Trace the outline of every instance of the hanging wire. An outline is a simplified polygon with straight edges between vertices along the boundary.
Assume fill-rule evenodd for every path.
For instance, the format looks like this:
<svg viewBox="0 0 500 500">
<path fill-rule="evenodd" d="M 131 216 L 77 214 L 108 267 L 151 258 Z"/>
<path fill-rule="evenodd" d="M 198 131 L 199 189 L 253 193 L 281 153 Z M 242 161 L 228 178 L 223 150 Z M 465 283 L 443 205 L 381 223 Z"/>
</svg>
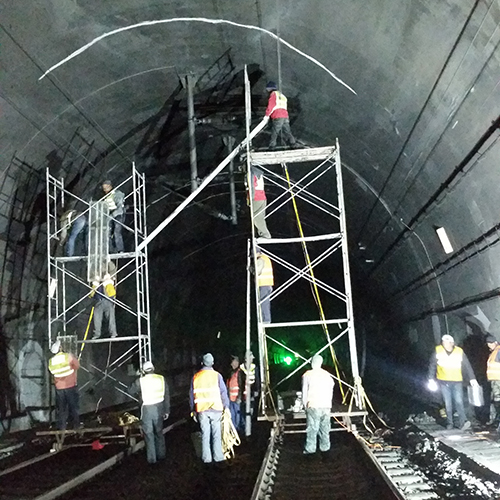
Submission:
<svg viewBox="0 0 500 500">
<path fill-rule="evenodd" d="M 281 66 L 281 49 L 280 26 L 280 0 L 276 0 L 276 6 L 277 28 L 277 40 L 276 38 L 277 46 L 277 57 L 278 69 L 277 67 L 278 73 L 278 89 L 281 93 L 282 89 Z"/>
</svg>

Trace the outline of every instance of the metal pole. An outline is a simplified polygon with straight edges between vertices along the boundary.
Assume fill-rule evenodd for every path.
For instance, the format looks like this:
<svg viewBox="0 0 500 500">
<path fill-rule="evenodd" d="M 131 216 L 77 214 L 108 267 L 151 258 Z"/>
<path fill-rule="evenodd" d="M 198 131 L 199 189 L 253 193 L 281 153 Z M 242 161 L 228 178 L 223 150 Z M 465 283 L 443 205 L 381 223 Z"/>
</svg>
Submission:
<svg viewBox="0 0 500 500">
<path fill-rule="evenodd" d="M 250 269 L 251 263 L 251 242 L 249 238 L 247 242 L 247 279 L 246 302 L 246 347 L 245 364 L 247 375 L 245 381 L 245 391 L 246 395 L 245 404 L 245 436 L 251 436 L 251 398 L 250 394 L 251 390 L 250 377 L 249 377 L 251 361 L 250 356 L 250 351 L 251 345 L 250 341 L 251 323 L 251 273 Z"/>
<path fill-rule="evenodd" d="M 234 168 L 234 163 L 231 159 L 229 166 L 230 195 L 231 209 L 231 220 L 233 225 L 237 225 L 236 197 L 235 187 Z M 227 141 L 226 144 L 228 148 L 228 152 L 231 152 L 235 142 L 235 138 L 231 136 L 226 136 Z"/>
<path fill-rule="evenodd" d="M 190 148 L 191 181 L 191 191 L 193 192 L 198 188 L 197 158 L 196 144 L 195 131 L 195 119 L 194 106 L 193 89 L 195 77 L 191 73 L 186 76 L 186 82 L 188 97 L 188 124 Z"/>
<path fill-rule="evenodd" d="M 335 162 L 336 170 L 338 203 L 340 212 L 339 216 L 340 228 L 342 237 L 342 253 L 344 272 L 345 293 L 347 298 L 346 304 L 348 324 L 348 332 L 349 344 L 353 382 L 355 388 L 354 395 L 358 408 L 363 408 L 363 403 L 361 393 L 361 382 L 359 374 L 356 340 L 354 326 L 352 296 L 349 261 L 345 211 L 341 165 L 338 138 L 336 141 Z"/>
<path fill-rule="evenodd" d="M 264 117 L 260 123 L 253 129 L 249 136 L 242 141 L 214 170 L 210 175 L 205 178 L 198 188 L 187 197 L 158 227 L 137 247 L 137 251 L 141 250 L 149 244 L 172 220 L 202 192 L 205 188 L 230 162 L 245 146 L 247 142 L 253 138 L 263 130 L 267 124 L 268 120 L 268 117 Z"/>
</svg>

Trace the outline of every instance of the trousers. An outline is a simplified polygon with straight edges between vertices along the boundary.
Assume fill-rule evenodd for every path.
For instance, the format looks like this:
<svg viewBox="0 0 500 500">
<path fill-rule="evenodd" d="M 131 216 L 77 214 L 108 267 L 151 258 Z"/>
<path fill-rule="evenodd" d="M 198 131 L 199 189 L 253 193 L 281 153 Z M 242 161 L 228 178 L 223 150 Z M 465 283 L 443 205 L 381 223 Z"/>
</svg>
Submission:
<svg viewBox="0 0 500 500">
<path fill-rule="evenodd" d="M 163 432 L 163 416 L 162 412 L 163 406 L 163 402 L 152 405 L 143 405 L 141 413 L 141 426 L 144 436 L 147 460 L 151 464 L 166 457 L 166 451 L 165 438 Z"/>
<path fill-rule="evenodd" d="M 65 430 L 67 426 L 68 416 L 71 424 L 70 427 L 75 429 L 80 426 L 79 409 L 79 395 L 77 386 L 64 389 L 56 389 L 57 426 L 59 430 Z"/>
<path fill-rule="evenodd" d="M 70 257 L 74 255 L 76 239 L 81 232 L 84 231 L 85 251 L 86 253 L 87 249 L 87 235 L 86 226 L 87 224 L 85 216 L 82 215 L 76 218 L 72 224 L 69 236 L 66 245 L 66 256 Z"/>
<path fill-rule="evenodd" d="M 259 294 L 261 309 L 262 319 L 263 323 L 271 323 L 271 305 L 269 297 L 272 292 L 273 288 L 272 286 L 267 285 L 265 286 L 259 286 Z"/>
<path fill-rule="evenodd" d="M 230 408 L 231 416 L 233 424 L 237 431 L 240 431 L 242 427 L 241 410 L 241 403 L 239 403 L 235 401 L 230 401 Z"/>
<path fill-rule="evenodd" d="M 306 420 L 307 424 L 306 433 L 306 439 L 304 451 L 305 454 L 315 453 L 317 448 L 317 442 L 319 437 L 319 445 L 320 451 L 325 452 L 330 449 L 330 431 L 331 427 L 330 408 L 306 408 Z"/>
<path fill-rule="evenodd" d="M 453 413 L 454 409 L 457 411 L 459 419 L 459 427 L 461 428 L 467 420 L 465 413 L 463 397 L 463 386 L 462 382 L 448 381 L 438 380 L 445 405 L 448 425 L 453 426 Z"/>
<path fill-rule="evenodd" d="M 122 232 L 122 225 L 125 218 L 125 214 L 120 214 L 112 217 L 110 221 L 110 252 L 116 251 L 118 253 L 124 252 L 124 246 Z"/>
<path fill-rule="evenodd" d="M 205 463 L 220 462 L 225 460 L 222 450 L 222 445 L 221 424 L 222 412 L 214 410 L 208 410 L 198 413 L 198 420 L 200 425 L 202 437 L 202 461 Z"/>
<path fill-rule="evenodd" d="M 106 299 L 101 300 L 97 301 L 94 307 L 94 314 L 93 318 L 94 324 L 94 333 L 93 338 L 96 339 L 101 336 L 101 332 L 103 317 L 105 317 L 108 321 L 108 326 L 109 332 L 111 337 L 117 337 L 115 314 L 115 305 L 113 301 Z"/>
<path fill-rule="evenodd" d="M 276 147 L 277 139 L 280 132 L 282 133 L 282 138 L 284 143 L 288 143 L 289 145 L 294 146 L 296 141 L 291 132 L 290 126 L 288 118 L 276 118 L 271 120 L 271 137 L 269 147 Z"/>
<path fill-rule="evenodd" d="M 267 238 L 271 238 L 271 235 L 267 227 L 267 224 L 265 219 L 266 213 L 267 200 L 255 200 L 252 202 L 253 208 L 253 219 L 255 228 L 259 237 Z"/>
</svg>

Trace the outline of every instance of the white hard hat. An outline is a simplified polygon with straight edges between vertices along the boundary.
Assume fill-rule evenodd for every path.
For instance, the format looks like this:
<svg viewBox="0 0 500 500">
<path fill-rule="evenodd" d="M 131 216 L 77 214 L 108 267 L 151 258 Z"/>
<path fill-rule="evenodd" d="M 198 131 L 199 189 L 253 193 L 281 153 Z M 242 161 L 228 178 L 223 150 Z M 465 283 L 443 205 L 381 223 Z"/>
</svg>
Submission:
<svg viewBox="0 0 500 500">
<path fill-rule="evenodd" d="M 57 354 L 59 351 L 61 347 L 61 343 L 59 339 L 57 339 L 52 345 L 50 349 L 53 354 Z"/>
<path fill-rule="evenodd" d="M 143 371 L 145 372 L 149 372 L 154 371 L 154 366 L 152 362 L 150 361 L 146 361 L 143 365 Z"/>
<path fill-rule="evenodd" d="M 453 342 L 454 342 L 454 338 L 450 335 L 448 334 L 446 334 L 442 336 L 442 341 Z"/>
</svg>

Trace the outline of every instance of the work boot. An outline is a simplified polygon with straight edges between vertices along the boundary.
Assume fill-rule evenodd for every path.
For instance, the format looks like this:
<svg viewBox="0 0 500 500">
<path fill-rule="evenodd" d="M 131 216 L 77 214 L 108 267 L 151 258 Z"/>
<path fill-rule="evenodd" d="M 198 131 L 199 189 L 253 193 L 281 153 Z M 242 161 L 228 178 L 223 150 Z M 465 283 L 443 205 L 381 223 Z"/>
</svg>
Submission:
<svg viewBox="0 0 500 500">
<path fill-rule="evenodd" d="M 471 422 L 469 421 L 465 421 L 463 425 L 461 426 L 461 430 L 464 431 L 470 428 L 471 426 Z"/>
<path fill-rule="evenodd" d="M 109 336 L 112 338 L 116 338 L 117 337 L 117 333 L 114 333 Z"/>
<path fill-rule="evenodd" d="M 100 338 L 101 335 L 99 334 L 95 334 L 92 336 L 92 340 L 96 340 Z"/>
</svg>

